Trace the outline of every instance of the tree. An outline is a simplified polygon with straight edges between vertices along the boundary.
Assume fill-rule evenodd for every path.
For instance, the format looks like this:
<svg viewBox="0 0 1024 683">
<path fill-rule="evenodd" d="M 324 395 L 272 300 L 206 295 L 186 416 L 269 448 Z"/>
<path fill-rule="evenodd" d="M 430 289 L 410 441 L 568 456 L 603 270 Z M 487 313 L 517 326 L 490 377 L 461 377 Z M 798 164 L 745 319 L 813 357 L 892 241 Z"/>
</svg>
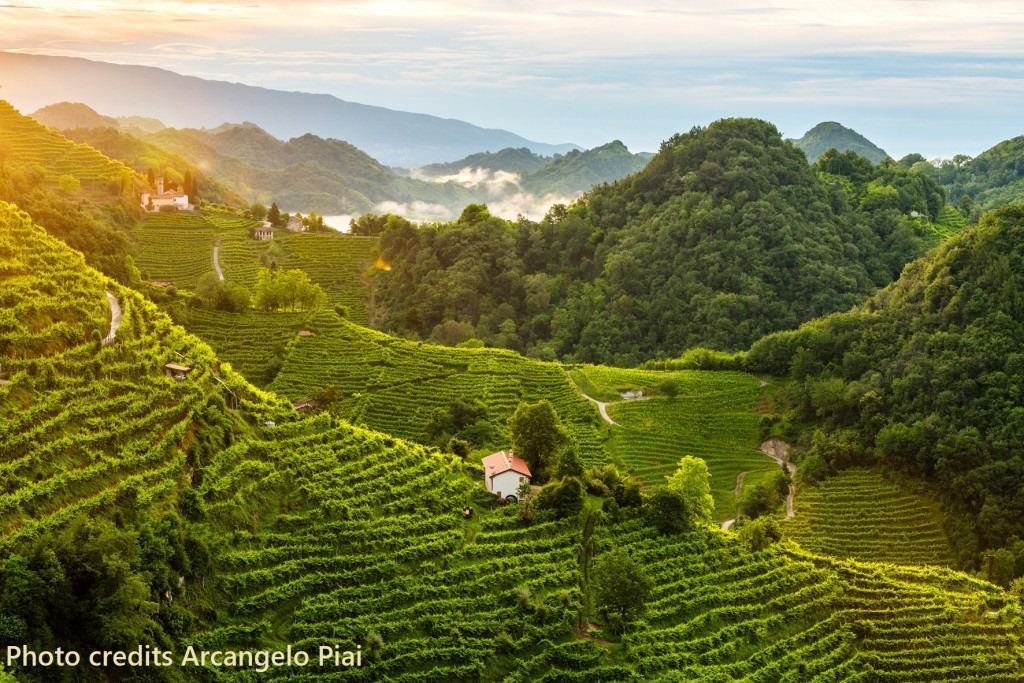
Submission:
<svg viewBox="0 0 1024 683">
<path fill-rule="evenodd" d="M 259 271 L 255 294 L 257 307 L 264 310 L 278 310 L 284 308 L 292 311 L 299 310 L 313 310 L 322 306 L 326 301 L 326 295 L 320 286 L 312 282 L 306 272 L 297 269 L 289 270 L 263 268 Z"/>
<path fill-rule="evenodd" d="M 621 633 L 629 622 L 644 612 L 653 587 L 653 583 L 642 567 L 633 560 L 622 548 L 602 554 L 595 562 L 591 574 L 591 581 L 595 591 L 595 605 L 606 619 L 613 614 L 618 618 L 611 621 L 612 630 Z"/>
<path fill-rule="evenodd" d="M 662 486 L 654 489 L 652 493 L 644 498 L 643 509 L 644 515 L 649 523 L 665 535 L 672 535 L 689 529 L 692 525 L 690 515 L 686 505 L 686 501 L 681 494 L 667 487 Z"/>
<path fill-rule="evenodd" d="M 268 212 L 267 208 L 263 205 L 259 203 L 253 203 L 249 208 L 249 213 L 252 218 L 257 221 L 262 221 L 267 218 Z"/>
<path fill-rule="evenodd" d="M 81 183 L 79 179 L 74 176 L 69 174 L 66 174 L 59 177 L 58 184 L 61 191 L 66 194 L 77 192 L 81 190 Z"/>
<path fill-rule="evenodd" d="M 679 392 L 679 385 L 677 381 L 672 379 L 666 379 L 659 384 L 658 388 L 660 392 L 669 398 L 675 398 Z"/>
<path fill-rule="evenodd" d="M 531 471 L 535 482 L 544 482 L 547 478 L 547 470 L 561 451 L 569 442 L 568 434 L 562 425 L 559 417 L 547 399 L 534 404 L 521 403 L 508 420 L 509 435 L 515 454 L 524 459 Z"/>
<path fill-rule="evenodd" d="M 691 456 L 685 456 L 679 460 L 679 467 L 675 473 L 667 478 L 669 489 L 683 495 L 688 513 L 695 522 L 707 524 L 711 522 L 714 509 L 714 500 L 710 491 L 710 473 L 706 462 L 702 459 Z"/>
<path fill-rule="evenodd" d="M 541 511 L 549 511 L 554 518 L 563 519 L 579 515 L 583 510 L 585 502 L 585 491 L 582 483 L 578 478 L 572 477 L 547 484 L 540 491 L 537 497 L 537 508 Z"/>
<path fill-rule="evenodd" d="M 738 506 L 741 513 L 747 518 L 754 519 L 774 511 L 788 495 L 789 481 L 785 472 L 778 470 L 769 478 L 758 482 L 745 488 L 742 495 Z"/>
<path fill-rule="evenodd" d="M 271 206 L 265 218 L 275 227 L 281 227 L 281 213 L 275 201 Z"/>
</svg>

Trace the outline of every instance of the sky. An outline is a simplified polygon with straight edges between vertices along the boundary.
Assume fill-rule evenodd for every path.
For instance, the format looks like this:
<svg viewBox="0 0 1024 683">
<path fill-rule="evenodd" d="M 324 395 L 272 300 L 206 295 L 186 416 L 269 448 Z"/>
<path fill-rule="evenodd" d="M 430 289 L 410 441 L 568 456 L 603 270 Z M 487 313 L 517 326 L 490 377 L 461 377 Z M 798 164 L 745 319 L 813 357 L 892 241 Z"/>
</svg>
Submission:
<svg viewBox="0 0 1024 683">
<path fill-rule="evenodd" d="M 536 141 L 596 146 L 618 138 L 635 151 L 654 151 L 669 136 L 729 115 L 769 119 L 788 137 L 798 137 L 818 122 L 830 120 L 852 127 L 896 157 L 915 151 L 932 158 L 978 153 L 1004 139 L 1024 134 L 1024 2 L 999 0 L 784 0 L 634 0 L 628 4 L 601 0 L 519 1 L 295 0 L 288 2 L 157 0 L 142 3 L 114 1 L 0 0 L 0 49 L 161 67 L 184 74 L 280 89 L 332 94 L 346 100 L 464 120 L 485 127 L 506 129 Z"/>
</svg>

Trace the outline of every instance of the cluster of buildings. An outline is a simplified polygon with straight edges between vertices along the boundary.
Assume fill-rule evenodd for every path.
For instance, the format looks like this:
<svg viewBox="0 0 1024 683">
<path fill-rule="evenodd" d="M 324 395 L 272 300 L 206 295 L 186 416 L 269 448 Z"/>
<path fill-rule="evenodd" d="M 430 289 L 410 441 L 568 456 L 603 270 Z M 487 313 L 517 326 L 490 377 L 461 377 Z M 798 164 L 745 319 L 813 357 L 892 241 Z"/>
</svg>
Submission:
<svg viewBox="0 0 1024 683">
<path fill-rule="evenodd" d="M 164 179 L 160 178 L 157 182 L 157 189 L 155 194 L 144 192 L 140 194 L 140 204 L 143 209 L 148 212 L 154 212 L 159 211 L 164 207 L 171 207 L 175 210 L 180 211 L 190 211 L 195 209 L 194 205 L 189 203 L 189 195 L 164 189 Z"/>
</svg>

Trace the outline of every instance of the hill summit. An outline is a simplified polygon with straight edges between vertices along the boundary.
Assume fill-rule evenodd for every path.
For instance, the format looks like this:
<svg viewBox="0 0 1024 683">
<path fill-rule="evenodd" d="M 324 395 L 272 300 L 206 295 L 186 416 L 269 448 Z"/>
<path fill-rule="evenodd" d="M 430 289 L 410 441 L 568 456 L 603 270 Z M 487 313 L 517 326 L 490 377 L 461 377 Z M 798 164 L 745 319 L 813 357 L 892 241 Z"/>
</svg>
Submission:
<svg viewBox="0 0 1024 683">
<path fill-rule="evenodd" d="M 822 154 L 830 149 L 834 148 L 840 151 L 852 151 L 867 158 L 874 164 L 880 163 L 888 154 L 861 134 L 836 122 L 823 122 L 818 124 L 805 133 L 801 138 L 789 141 L 805 152 L 809 161 L 813 163 Z"/>
</svg>

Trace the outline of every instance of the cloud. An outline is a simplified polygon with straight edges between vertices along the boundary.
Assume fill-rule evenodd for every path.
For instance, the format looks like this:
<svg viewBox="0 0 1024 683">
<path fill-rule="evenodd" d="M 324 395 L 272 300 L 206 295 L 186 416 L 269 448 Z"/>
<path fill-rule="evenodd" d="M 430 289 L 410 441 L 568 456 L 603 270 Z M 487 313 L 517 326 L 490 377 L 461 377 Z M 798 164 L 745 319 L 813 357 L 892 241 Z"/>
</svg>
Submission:
<svg viewBox="0 0 1024 683">
<path fill-rule="evenodd" d="M 375 208 L 375 213 L 382 214 L 390 213 L 414 220 L 421 221 L 450 220 L 454 217 L 452 210 L 442 205 L 418 200 L 413 202 L 403 203 L 392 201 L 380 202 Z"/>
<path fill-rule="evenodd" d="M 488 196 L 497 198 L 505 196 L 511 191 L 518 190 L 520 186 L 521 174 L 502 170 L 493 171 L 488 168 L 468 166 L 453 174 L 432 176 L 425 173 L 420 169 L 413 169 L 410 176 L 415 179 L 442 184 L 449 182 L 454 182 L 466 188 L 485 192 Z"/>
</svg>

